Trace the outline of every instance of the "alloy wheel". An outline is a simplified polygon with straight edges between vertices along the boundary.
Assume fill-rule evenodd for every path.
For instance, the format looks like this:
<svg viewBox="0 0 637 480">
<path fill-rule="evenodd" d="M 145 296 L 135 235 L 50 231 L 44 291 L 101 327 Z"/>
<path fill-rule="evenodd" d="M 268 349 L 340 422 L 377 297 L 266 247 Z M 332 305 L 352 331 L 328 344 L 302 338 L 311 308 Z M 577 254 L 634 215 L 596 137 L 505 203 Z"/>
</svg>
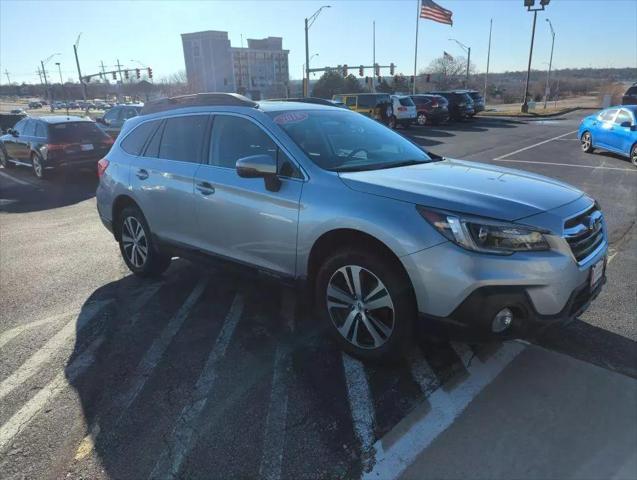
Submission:
<svg viewBox="0 0 637 480">
<path fill-rule="evenodd" d="M 590 133 L 587 132 L 583 135 L 582 140 L 582 149 L 583 151 L 587 151 L 590 149 L 591 145 L 591 137 Z"/>
<path fill-rule="evenodd" d="M 419 114 L 417 118 L 417 123 L 422 126 L 423 126 L 426 124 L 426 120 L 427 120 L 425 115 L 423 114 Z"/>
<path fill-rule="evenodd" d="M 633 165 L 637 166 L 637 145 L 635 145 L 632 150 L 631 153 L 631 161 Z"/>
<path fill-rule="evenodd" d="M 380 279 L 372 272 L 362 267 L 354 265 L 346 265 L 335 271 L 328 282 L 326 296 L 328 312 L 333 323 L 340 335 L 356 347 L 364 349 L 377 349 L 386 343 L 392 335 L 395 325 L 395 308 L 389 291 Z"/>
<path fill-rule="evenodd" d="M 39 178 L 43 178 L 43 166 L 39 156 L 37 155 L 33 155 L 32 160 L 32 164 L 35 175 Z"/>
<path fill-rule="evenodd" d="M 123 221 L 122 238 L 123 249 L 127 258 L 132 265 L 137 268 L 141 268 L 146 261 L 148 254 L 148 244 L 146 234 L 140 221 L 136 217 L 130 216 Z"/>
</svg>

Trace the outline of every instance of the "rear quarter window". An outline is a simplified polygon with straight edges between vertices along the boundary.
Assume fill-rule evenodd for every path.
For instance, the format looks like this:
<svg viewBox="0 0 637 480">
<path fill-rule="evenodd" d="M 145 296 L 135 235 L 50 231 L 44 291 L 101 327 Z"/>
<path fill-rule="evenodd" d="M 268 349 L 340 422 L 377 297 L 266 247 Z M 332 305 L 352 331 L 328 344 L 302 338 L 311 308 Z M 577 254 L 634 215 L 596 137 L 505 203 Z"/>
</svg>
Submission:
<svg viewBox="0 0 637 480">
<path fill-rule="evenodd" d="M 403 106 L 414 106 L 414 102 L 408 97 L 403 97 L 398 99 L 400 104 Z"/>
<path fill-rule="evenodd" d="M 121 147 L 127 154 L 138 156 L 142 153 L 144 146 L 161 121 L 154 121 L 146 122 L 139 125 L 132 130 L 121 143 Z"/>
</svg>

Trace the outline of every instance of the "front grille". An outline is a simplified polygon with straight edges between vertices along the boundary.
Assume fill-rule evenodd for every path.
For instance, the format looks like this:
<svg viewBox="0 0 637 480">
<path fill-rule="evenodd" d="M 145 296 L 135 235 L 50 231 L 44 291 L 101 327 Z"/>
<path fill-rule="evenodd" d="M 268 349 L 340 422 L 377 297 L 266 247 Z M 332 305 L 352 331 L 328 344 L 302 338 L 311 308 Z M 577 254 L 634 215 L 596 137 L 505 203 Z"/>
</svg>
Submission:
<svg viewBox="0 0 637 480">
<path fill-rule="evenodd" d="M 574 256 L 578 263 L 582 263 L 604 242 L 603 221 L 603 216 L 596 203 L 584 212 L 567 220 L 564 225 L 564 236 L 569 245 Z"/>
</svg>

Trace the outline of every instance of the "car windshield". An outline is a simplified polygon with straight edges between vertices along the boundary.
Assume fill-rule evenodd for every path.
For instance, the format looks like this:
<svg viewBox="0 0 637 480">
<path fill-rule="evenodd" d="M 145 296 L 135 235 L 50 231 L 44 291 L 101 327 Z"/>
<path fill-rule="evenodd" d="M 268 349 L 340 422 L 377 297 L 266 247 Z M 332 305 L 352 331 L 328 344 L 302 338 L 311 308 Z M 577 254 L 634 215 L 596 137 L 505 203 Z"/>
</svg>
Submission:
<svg viewBox="0 0 637 480">
<path fill-rule="evenodd" d="M 50 138 L 53 143 L 70 143 L 93 142 L 100 142 L 109 137 L 92 122 L 67 122 L 65 123 L 53 124 L 49 125 Z"/>
<path fill-rule="evenodd" d="M 409 97 L 399 97 L 399 103 L 403 106 L 415 106 L 415 105 L 411 98 Z"/>
<path fill-rule="evenodd" d="M 334 171 L 348 171 L 371 170 L 428 162 L 432 160 L 421 148 L 376 121 L 359 114 L 343 111 L 333 110 L 300 111 L 269 112 L 273 119 L 291 138 L 315 164 L 324 169 Z"/>
</svg>

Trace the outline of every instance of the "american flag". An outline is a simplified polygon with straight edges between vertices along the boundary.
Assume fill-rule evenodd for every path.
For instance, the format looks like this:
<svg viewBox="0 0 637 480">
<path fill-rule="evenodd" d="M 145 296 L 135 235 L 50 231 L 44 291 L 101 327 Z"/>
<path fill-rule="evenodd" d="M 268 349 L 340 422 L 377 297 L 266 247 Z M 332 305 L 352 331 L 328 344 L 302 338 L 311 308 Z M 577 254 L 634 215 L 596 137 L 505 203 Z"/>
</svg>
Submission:
<svg viewBox="0 0 637 480">
<path fill-rule="evenodd" d="M 453 25 L 452 16 L 452 11 L 443 8 L 431 0 L 421 0 L 420 18 L 432 20 L 444 24 Z"/>
</svg>

